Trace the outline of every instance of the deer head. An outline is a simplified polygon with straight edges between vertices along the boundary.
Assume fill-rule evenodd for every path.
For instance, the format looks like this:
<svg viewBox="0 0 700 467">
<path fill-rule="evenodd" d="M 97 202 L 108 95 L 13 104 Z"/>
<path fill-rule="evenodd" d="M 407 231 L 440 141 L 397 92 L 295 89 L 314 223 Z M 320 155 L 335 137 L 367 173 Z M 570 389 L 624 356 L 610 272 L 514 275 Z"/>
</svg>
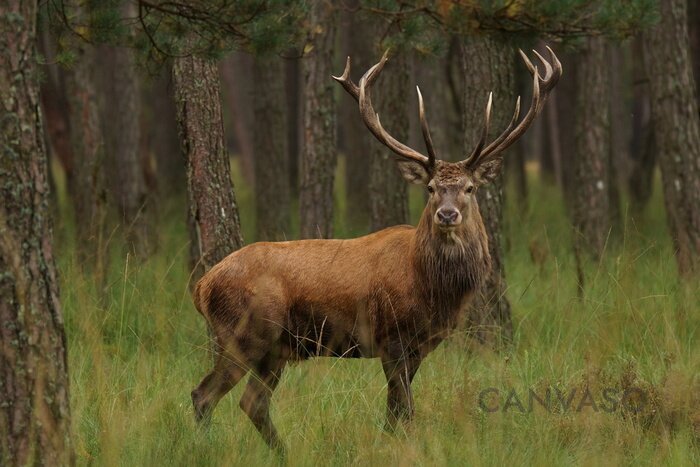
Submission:
<svg viewBox="0 0 700 467">
<path fill-rule="evenodd" d="M 399 142 L 384 129 L 377 114 L 373 108 L 370 93 L 371 86 L 378 78 L 388 59 L 388 50 L 381 60 L 364 74 L 357 85 L 349 79 L 351 60 L 348 56 L 343 76 L 333 76 L 358 103 L 362 119 L 372 134 L 383 144 L 403 159 L 398 161 L 399 168 L 404 178 L 412 183 L 425 185 L 430 195 L 427 207 L 435 228 L 444 231 L 452 231 L 468 220 L 470 210 L 477 208 L 475 196 L 477 188 L 494 180 L 500 171 L 503 151 L 513 144 L 530 126 L 542 109 L 550 91 L 554 88 L 562 73 L 562 66 L 552 50 L 547 46 L 550 56 L 549 62 L 538 53 L 533 51 L 544 67 L 545 73 L 541 76 L 538 69 L 521 50 L 520 54 L 533 78 L 533 91 L 531 105 L 525 117 L 518 123 L 520 112 L 520 96 L 517 100 L 514 113 L 509 125 L 497 138 L 487 144 L 492 103 L 492 93 L 488 98 L 481 137 L 471 154 L 459 163 L 437 159 L 425 113 L 423 98 L 417 86 L 421 128 L 427 151 L 427 156 Z"/>
</svg>

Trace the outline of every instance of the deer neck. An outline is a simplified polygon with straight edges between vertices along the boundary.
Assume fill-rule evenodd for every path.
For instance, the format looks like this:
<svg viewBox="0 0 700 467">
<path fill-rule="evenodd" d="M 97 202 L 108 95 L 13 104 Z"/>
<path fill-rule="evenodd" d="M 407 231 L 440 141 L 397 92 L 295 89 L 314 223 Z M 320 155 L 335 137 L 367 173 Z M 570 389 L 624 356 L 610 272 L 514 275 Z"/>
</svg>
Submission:
<svg viewBox="0 0 700 467">
<path fill-rule="evenodd" d="M 430 210 L 426 207 L 417 228 L 414 246 L 414 265 L 427 305 L 437 313 L 450 313 L 459 308 L 465 296 L 477 290 L 482 284 L 490 271 L 491 263 L 488 247 L 488 241 L 478 208 L 475 203 L 463 224 L 453 231 L 449 232 L 442 231 L 434 224 Z"/>
</svg>

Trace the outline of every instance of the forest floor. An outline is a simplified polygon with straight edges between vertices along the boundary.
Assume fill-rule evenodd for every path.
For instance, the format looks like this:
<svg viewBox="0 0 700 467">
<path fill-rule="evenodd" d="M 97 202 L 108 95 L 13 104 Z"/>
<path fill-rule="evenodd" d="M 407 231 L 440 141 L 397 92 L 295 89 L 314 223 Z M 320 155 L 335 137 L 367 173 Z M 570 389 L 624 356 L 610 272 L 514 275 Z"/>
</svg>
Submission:
<svg viewBox="0 0 700 467">
<path fill-rule="evenodd" d="M 383 431 L 386 383 L 378 360 L 317 359 L 288 367 L 272 401 L 272 417 L 288 447 L 290 465 L 620 465 L 700 465 L 700 284 L 679 283 L 658 188 L 647 210 L 636 219 L 624 209 L 622 224 L 611 235 L 604 262 L 585 265 L 586 292 L 579 297 L 570 228 L 560 191 L 532 178 L 527 206 L 520 206 L 514 194 L 509 193 L 506 219 L 508 296 L 514 311 L 515 339 L 511 349 L 497 353 L 472 343 L 462 329 L 425 359 L 413 383 L 417 414 L 412 425 L 392 435 Z M 188 290 L 188 241 L 185 225 L 184 199 L 171 201 L 158 215 L 158 252 L 145 262 L 126 256 L 113 233 L 107 287 L 98 295 L 90 275 L 82 272 L 76 259 L 71 216 L 59 179 L 60 211 L 55 228 L 62 298 L 69 348 L 73 435 L 78 464 L 140 466 L 173 465 L 193 466 L 270 464 L 276 460 L 238 406 L 243 381 L 217 406 L 209 432 L 196 430 L 189 394 L 211 367 L 205 322 L 193 307 Z M 237 176 L 235 182 L 246 242 L 253 240 L 252 192 Z M 342 222 L 347 207 L 338 202 L 337 238 L 355 236 L 363 231 Z M 411 208 L 414 224 L 422 208 L 422 192 L 411 191 Z M 550 410 L 545 409 L 534 396 L 544 399 L 550 391 Z M 339 183 L 337 200 L 342 201 L 344 187 Z"/>
</svg>

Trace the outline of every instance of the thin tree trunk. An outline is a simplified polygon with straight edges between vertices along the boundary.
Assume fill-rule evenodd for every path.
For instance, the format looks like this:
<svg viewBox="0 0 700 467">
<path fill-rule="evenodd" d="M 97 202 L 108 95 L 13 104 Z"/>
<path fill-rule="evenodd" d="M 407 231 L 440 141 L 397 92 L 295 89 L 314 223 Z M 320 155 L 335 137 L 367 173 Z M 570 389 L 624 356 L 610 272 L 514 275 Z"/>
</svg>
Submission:
<svg viewBox="0 0 700 467">
<path fill-rule="evenodd" d="M 314 0 L 309 16 L 309 25 L 311 50 L 302 63 L 304 78 L 304 144 L 301 162 L 300 211 L 301 229 L 300 233 L 302 238 L 329 238 L 333 236 L 333 196 L 334 174 L 337 162 L 336 145 L 336 117 L 333 91 L 336 86 L 331 78 L 336 22 L 334 8 L 330 3 L 322 0 Z"/>
<path fill-rule="evenodd" d="M 183 154 L 186 162 L 189 199 L 190 239 L 193 245 L 191 263 L 193 271 L 191 284 L 195 283 L 201 275 L 228 255 L 243 246 L 238 210 L 230 170 L 230 162 L 225 145 L 219 76 L 216 62 L 190 56 L 176 59 L 173 65 L 173 81 L 178 124 Z"/>
<path fill-rule="evenodd" d="M 490 91 L 493 91 L 493 106 L 492 128 L 497 128 L 501 131 L 506 128 L 510 119 L 515 101 L 514 50 L 511 46 L 492 37 L 471 37 L 465 40 L 464 49 L 465 58 L 463 71 L 465 79 L 463 106 L 463 116 L 466 154 L 471 152 L 479 137 L 479 133 L 483 127 L 482 112 Z M 493 183 L 480 188 L 477 197 L 489 240 L 489 248 L 492 259 L 493 269 L 471 313 L 470 324 L 474 329 L 475 335 L 480 341 L 495 344 L 510 340 L 512 336 L 511 308 L 505 293 L 507 289 L 503 260 L 502 235 L 503 179 L 500 175 Z M 504 157 L 512 155 L 508 151 Z"/>
<path fill-rule="evenodd" d="M 695 85 L 692 72 L 687 24 L 687 2 L 683 0 L 660 0 L 661 19 L 658 25 L 644 34 L 644 62 L 650 82 L 652 115 L 659 162 L 662 174 L 665 202 L 670 231 L 675 247 L 680 275 L 687 276 L 700 271 L 700 170 L 700 120 Z"/>
<path fill-rule="evenodd" d="M 0 464 L 8 466 L 41 465 L 71 465 L 73 460 L 71 441 L 66 348 L 66 342 L 53 255 L 51 222 L 49 216 L 49 184 L 37 76 L 35 48 L 37 1 L 8 0 L 0 8 L 0 119 L 3 123 L 0 139 L 3 149 L 0 167 L 0 313 L 0 443 Z"/>
<path fill-rule="evenodd" d="M 369 183 L 370 211 L 370 227 L 373 232 L 394 225 L 408 223 L 408 209 L 407 184 L 397 169 L 395 159 L 387 148 L 373 138 L 371 145 L 371 156 Z M 378 113 L 383 116 L 382 121 L 383 126 L 400 141 L 406 141 L 409 127 L 407 96 L 410 92 L 408 54 L 404 53 L 397 53 L 391 59 L 385 71 L 375 85 L 375 91 Z M 376 51 L 375 57 L 379 56 L 379 51 Z"/>
<path fill-rule="evenodd" d="M 106 163 L 110 173 L 108 186 L 117 209 L 124 232 L 129 251 L 144 259 L 151 253 L 152 243 L 149 223 L 148 198 L 140 151 L 140 134 L 141 100 L 139 89 L 139 78 L 136 68 L 135 51 L 127 47 L 107 46 L 100 46 L 98 63 L 100 68 L 99 86 L 102 99 L 101 112 L 102 129 L 104 134 Z"/>
<path fill-rule="evenodd" d="M 287 119 L 284 95 L 284 61 L 276 56 L 256 57 L 253 67 L 254 91 L 254 151 L 256 227 L 256 240 L 286 240 L 290 234 L 290 217 L 289 162 L 287 143 Z"/>
<path fill-rule="evenodd" d="M 244 54 L 234 54 L 221 62 L 220 71 L 224 86 L 223 94 L 228 112 L 231 130 L 245 180 L 254 184 L 254 155 L 253 142 L 252 103 L 249 99 L 252 84 L 249 77 L 252 70 L 252 64 Z"/>
<path fill-rule="evenodd" d="M 548 183 L 555 183 L 562 188 L 561 183 L 561 172 L 556 169 L 557 161 L 561 161 L 562 152 L 561 148 L 558 109 L 558 94 L 555 88 L 550 96 L 543 111 L 542 120 L 542 150 L 540 153 L 539 161 L 540 175 L 542 179 Z"/>
<path fill-rule="evenodd" d="M 356 102 L 347 95 L 341 95 L 339 99 L 339 145 L 345 157 L 346 211 L 349 225 L 360 226 L 364 229 L 369 225 L 370 212 L 369 173 L 372 157 L 372 137 L 369 133 L 360 116 Z M 378 19 L 360 11 L 347 16 L 347 24 L 344 24 L 343 39 L 348 45 L 342 49 L 346 51 L 345 55 L 352 57 L 352 68 L 354 73 L 358 75 L 371 67 L 377 57 L 376 38 L 372 26 L 376 26 Z M 356 8 L 360 2 L 355 1 L 348 4 L 348 8 Z"/>
<path fill-rule="evenodd" d="M 299 196 L 299 162 L 301 146 L 301 121 L 302 117 L 301 100 L 301 92 L 300 85 L 301 81 L 300 60 L 296 58 L 287 59 L 285 65 L 285 91 L 287 115 L 287 128 L 289 176 L 289 184 L 291 197 L 295 199 Z"/>
<path fill-rule="evenodd" d="M 653 186 L 653 176 L 656 159 L 656 145 L 654 139 L 654 133 L 651 122 L 650 97 L 649 84 L 641 60 L 634 60 L 632 73 L 634 81 L 633 100 L 632 136 L 630 144 L 630 161 L 632 165 L 627 183 L 629 187 L 632 208 L 637 215 L 641 214 L 651 198 Z M 638 57 L 642 56 L 642 41 L 639 37 L 634 43 L 634 54 Z"/>
<path fill-rule="evenodd" d="M 59 160 L 66 176 L 68 190 L 73 187 L 73 156 L 71 148 L 70 133 L 68 114 L 65 110 L 68 105 L 63 76 L 63 72 L 55 62 L 55 54 L 54 45 L 49 33 L 49 24 L 44 24 L 41 28 L 40 38 L 37 42 L 40 53 L 44 56 L 47 64 L 41 67 L 47 78 L 41 82 L 41 101 L 48 143 L 47 149 L 49 156 L 53 155 Z"/>
<path fill-rule="evenodd" d="M 618 174 L 625 173 L 626 165 L 630 162 L 629 149 L 630 131 L 632 127 L 630 99 L 626 78 L 629 80 L 630 74 L 627 65 L 627 47 L 620 44 L 610 44 L 607 48 L 607 70 L 609 77 L 609 93 L 610 97 L 608 101 L 610 117 L 610 124 L 609 189 L 611 226 L 616 227 L 622 223 L 620 185 L 622 181 Z"/>
<path fill-rule="evenodd" d="M 72 180 L 75 185 L 69 190 L 73 197 L 73 201 L 79 262 L 86 272 L 90 273 L 98 287 L 102 287 L 108 259 L 106 241 L 106 198 L 104 158 L 104 141 L 100 120 L 94 72 L 95 64 L 93 47 L 80 42 L 75 49 L 76 58 L 74 65 L 65 71 L 66 92 L 68 97 L 70 134 L 74 165 Z"/>
<path fill-rule="evenodd" d="M 587 258 L 600 259 L 606 244 L 610 227 L 610 112 L 608 103 L 610 95 L 606 56 L 606 45 L 603 38 L 590 38 L 580 55 L 577 81 L 579 85 L 577 92 L 576 137 L 574 164 L 575 164 L 575 190 L 573 212 L 575 230 L 574 245 L 580 289 L 584 286 L 583 264 Z"/>
<path fill-rule="evenodd" d="M 687 2 L 688 8 L 688 15 L 689 35 L 691 50 L 691 57 L 693 69 L 693 74 L 696 86 L 696 96 L 700 96 L 700 3 L 696 0 L 690 0 Z"/>
<path fill-rule="evenodd" d="M 142 92 L 142 100 L 144 104 L 141 135 L 142 153 L 146 154 L 149 162 L 148 167 L 152 164 L 155 168 L 146 170 L 146 184 L 150 191 L 156 191 L 161 198 L 170 199 L 171 195 L 184 192 L 186 184 L 185 168 L 180 152 L 175 108 L 172 96 L 172 63 L 167 63 L 161 73 L 145 86 Z"/>
<path fill-rule="evenodd" d="M 564 197 L 567 207 L 573 218 L 573 207 L 575 203 L 576 184 L 575 165 L 576 131 L 576 117 L 581 111 L 577 108 L 578 72 L 579 60 L 577 55 L 566 53 L 560 56 L 563 67 L 566 72 L 566 79 L 560 80 L 555 91 L 557 96 L 553 96 L 557 105 L 556 114 L 556 126 L 558 133 L 560 152 L 559 158 L 560 164 L 560 171 L 558 176 L 563 190 Z"/>
</svg>

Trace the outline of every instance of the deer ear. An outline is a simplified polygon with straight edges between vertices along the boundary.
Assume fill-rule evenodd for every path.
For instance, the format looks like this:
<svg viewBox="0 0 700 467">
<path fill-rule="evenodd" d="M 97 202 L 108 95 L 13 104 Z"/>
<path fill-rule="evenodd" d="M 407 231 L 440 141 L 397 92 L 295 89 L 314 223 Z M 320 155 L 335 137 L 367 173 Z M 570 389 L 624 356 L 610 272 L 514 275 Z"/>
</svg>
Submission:
<svg viewBox="0 0 700 467">
<path fill-rule="evenodd" d="M 414 184 L 422 184 L 426 185 L 430 181 L 430 177 L 427 171 L 423 165 L 417 162 L 411 161 L 397 161 L 397 164 L 400 171 L 405 180 Z"/>
<path fill-rule="evenodd" d="M 502 157 L 497 157 L 497 158 L 483 162 L 474 169 L 473 178 L 476 184 L 481 185 L 487 184 L 495 180 L 501 171 L 502 163 Z"/>
</svg>

